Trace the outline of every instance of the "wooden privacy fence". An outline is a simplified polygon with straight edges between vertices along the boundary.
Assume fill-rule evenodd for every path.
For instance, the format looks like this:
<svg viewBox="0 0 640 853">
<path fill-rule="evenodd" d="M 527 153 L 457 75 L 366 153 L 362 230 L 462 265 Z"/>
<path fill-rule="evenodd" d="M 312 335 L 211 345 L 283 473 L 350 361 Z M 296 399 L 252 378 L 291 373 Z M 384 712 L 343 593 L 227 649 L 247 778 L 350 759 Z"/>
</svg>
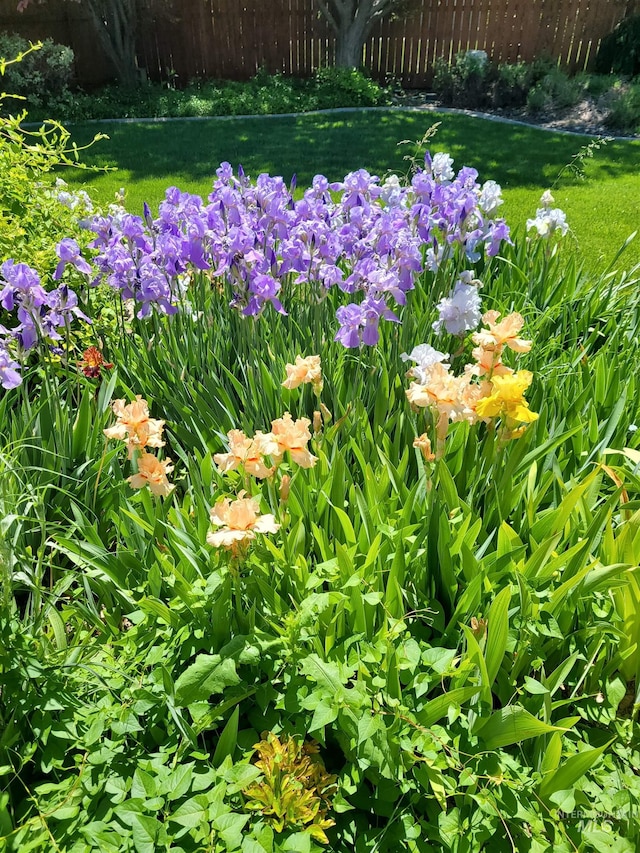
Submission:
<svg viewBox="0 0 640 853">
<path fill-rule="evenodd" d="M 460 51 L 483 48 L 495 62 L 529 61 L 540 55 L 552 56 L 571 72 L 590 67 L 600 41 L 623 17 L 640 12 L 640 0 L 416 0 L 402 19 L 380 22 L 364 46 L 363 63 L 377 80 L 398 79 L 404 86 L 418 88 L 430 85 L 434 58 L 450 58 Z M 335 43 L 331 30 L 318 13 L 315 0 L 149 0 L 141 7 L 138 40 L 138 62 L 152 80 L 177 79 L 180 84 L 194 77 L 245 79 L 254 75 L 259 68 L 303 76 L 334 62 Z M 0 30 L 16 31 L 31 39 L 49 37 L 71 46 L 76 54 L 76 71 L 79 82 L 89 86 L 106 81 L 112 72 L 96 41 L 90 22 L 81 5 L 63 0 L 49 0 L 46 5 L 32 5 L 23 15 L 14 11 L 18 0 L 0 0 Z"/>
</svg>

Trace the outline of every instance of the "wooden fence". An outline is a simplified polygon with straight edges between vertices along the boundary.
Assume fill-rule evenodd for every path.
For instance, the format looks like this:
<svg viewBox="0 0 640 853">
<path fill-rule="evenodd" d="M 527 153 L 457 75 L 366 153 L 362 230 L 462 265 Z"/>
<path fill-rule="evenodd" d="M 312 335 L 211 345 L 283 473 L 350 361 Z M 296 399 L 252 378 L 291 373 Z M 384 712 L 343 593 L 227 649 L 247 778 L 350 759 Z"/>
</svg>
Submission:
<svg viewBox="0 0 640 853">
<path fill-rule="evenodd" d="M 430 85 L 433 61 L 440 56 L 451 58 L 459 51 L 483 48 L 495 62 L 527 61 L 544 54 L 557 59 L 563 67 L 573 71 L 590 67 L 601 38 L 626 16 L 640 12 L 640 0 L 417 0 L 402 19 L 380 22 L 365 45 L 363 63 L 379 81 L 394 77 L 407 87 L 421 88 Z M 193 77 L 247 79 L 260 68 L 303 76 L 334 61 L 335 42 L 330 28 L 318 14 L 315 0 L 147 0 L 141 13 L 138 43 L 138 62 L 152 80 L 175 78 L 182 83 Z M 78 81 L 89 86 L 105 81 L 112 74 L 107 58 L 103 56 L 82 5 L 61 0 L 49 0 L 46 5 L 33 5 L 21 15 L 15 11 L 17 0 L 0 0 L 0 30 L 14 31 L 32 39 L 51 37 L 74 48 Z"/>
</svg>

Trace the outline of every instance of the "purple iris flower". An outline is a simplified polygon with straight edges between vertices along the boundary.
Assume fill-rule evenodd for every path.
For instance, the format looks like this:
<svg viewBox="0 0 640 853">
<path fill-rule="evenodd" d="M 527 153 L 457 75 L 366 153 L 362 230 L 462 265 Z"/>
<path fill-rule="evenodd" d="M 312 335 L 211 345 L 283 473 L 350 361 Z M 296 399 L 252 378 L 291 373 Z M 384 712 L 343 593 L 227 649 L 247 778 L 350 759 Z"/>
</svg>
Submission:
<svg viewBox="0 0 640 853">
<path fill-rule="evenodd" d="M 8 391 L 20 385 L 22 381 L 22 377 L 18 371 L 20 367 L 18 363 L 11 358 L 8 352 L 3 346 L 0 340 L 0 385 Z"/>
<path fill-rule="evenodd" d="M 379 337 L 379 323 L 382 318 L 393 322 L 400 322 L 398 317 L 388 308 L 384 299 L 376 299 L 370 296 L 363 301 L 362 306 L 365 316 L 365 323 L 362 335 L 363 343 L 369 346 L 374 346 L 378 343 Z"/>
<path fill-rule="evenodd" d="M 506 224 L 486 218 L 479 206 L 481 191 L 474 169 L 463 169 L 454 175 L 448 155 L 437 155 L 437 161 L 426 154 L 425 169 L 415 175 L 409 187 L 401 187 L 399 179 L 389 178 L 381 187 L 379 179 L 362 169 L 348 174 L 342 182 L 332 184 L 323 176 L 316 176 L 301 200 L 295 201 L 283 178 L 260 174 L 254 183 L 240 169 L 236 178 L 229 163 L 221 164 L 207 202 L 170 186 L 155 220 L 146 206 L 143 219 L 116 211 L 106 219 L 94 218 L 95 247 L 100 252 L 94 263 L 103 279 L 120 290 L 122 297 L 136 299 L 139 316 L 147 316 L 154 310 L 175 311 L 178 295 L 183 292 L 191 270 L 209 270 L 207 278 L 216 278 L 233 305 L 246 316 L 261 315 L 269 301 L 277 312 L 286 313 L 280 301 L 280 293 L 296 294 L 295 284 L 311 284 L 316 296 L 336 285 L 346 292 L 364 291 L 362 304 L 342 306 L 337 312 L 340 328 L 335 338 L 351 348 L 378 341 L 380 319 L 398 321 L 392 306 L 404 303 L 418 276 L 425 268 L 434 271 L 458 250 L 475 257 L 483 243 L 491 255 L 508 236 Z M 14 289 L 0 289 L 0 304 L 16 300 Z M 399 193 L 399 203 L 390 203 L 391 195 Z M 331 192 L 340 192 L 340 201 L 334 201 Z"/>
<path fill-rule="evenodd" d="M 60 259 L 53 276 L 53 280 L 59 280 L 62 276 L 65 268 L 68 263 L 72 264 L 78 271 L 89 276 L 92 270 L 89 264 L 82 257 L 79 246 L 76 241 L 70 238 L 65 238 L 56 245 L 56 253 Z"/>
<path fill-rule="evenodd" d="M 498 254 L 502 242 L 511 243 L 509 227 L 504 220 L 497 220 L 489 230 L 487 237 L 489 244 L 487 250 L 487 256 L 494 256 Z"/>
<path fill-rule="evenodd" d="M 334 340 L 340 342 L 347 348 L 355 348 L 359 347 L 361 341 L 360 334 L 360 330 L 366 321 L 365 313 L 361 306 L 353 304 L 339 307 L 336 312 L 336 317 L 340 324 L 340 328 L 336 334 Z"/>
<path fill-rule="evenodd" d="M 49 308 L 49 322 L 54 326 L 59 328 L 69 324 L 73 317 L 79 318 L 85 322 L 90 324 L 91 320 L 78 306 L 78 299 L 76 293 L 71 289 L 65 285 L 61 285 L 55 290 L 49 293 L 47 299 L 47 304 Z"/>
<path fill-rule="evenodd" d="M 242 313 L 245 316 L 254 316 L 260 314 L 263 310 L 267 302 L 270 302 L 278 313 L 285 315 L 287 314 L 277 296 L 280 289 L 280 283 L 271 276 L 264 274 L 257 274 L 251 281 L 249 287 L 250 297 L 248 302 Z"/>
</svg>

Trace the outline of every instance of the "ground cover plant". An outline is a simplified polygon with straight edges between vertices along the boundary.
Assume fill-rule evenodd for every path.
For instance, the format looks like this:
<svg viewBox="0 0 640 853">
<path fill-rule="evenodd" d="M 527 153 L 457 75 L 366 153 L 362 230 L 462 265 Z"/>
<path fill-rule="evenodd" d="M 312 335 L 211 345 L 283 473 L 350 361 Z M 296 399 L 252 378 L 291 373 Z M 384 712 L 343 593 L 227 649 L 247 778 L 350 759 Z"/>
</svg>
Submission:
<svg viewBox="0 0 640 853">
<path fill-rule="evenodd" d="M 170 81 L 169 85 L 149 82 L 134 89 L 112 84 L 91 92 L 71 89 L 59 84 L 62 74 L 54 75 L 52 86 L 34 85 L 34 74 L 25 68 L 14 70 L 14 91 L 25 93 L 32 120 L 40 120 L 52 117 L 64 122 L 91 119 L 177 117 L 192 117 L 218 115 L 264 115 L 356 106 L 369 107 L 390 103 L 390 91 L 355 69 L 325 67 L 319 69 L 310 78 L 299 78 L 261 71 L 249 81 L 213 80 Z M 7 52 L 1 55 L 14 55 L 17 45 L 29 46 L 24 40 L 0 36 L 0 52 L 4 45 Z M 56 46 L 58 51 L 65 50 L 60 46 Z"/>
<path fill-rule="evenodd" d="M 640 793 L 637 731 L 640 537 L 637 271 L 621 263 L 601 274 L 563 254 L 567 222 L 549 192 L 531 210 L 526 239 L 508 232 L 499 185 L 442 153 L 417 156 L 400 177 L 377 178 L 360 168 L 339 179 L 312 176 L 298 184 L 221 165 L 203 200 L 174 186 L 136 216 L 120 205 L 89 212 L 68 186 L 50 189 L 62 216 L 78 211 L 71 233 L 55 233 L 47 258 L 27 258 L 20 240 L 0 268 L 0 469 L 0 671 L 0 834 L 6 850 L 362 851 L 634 849 Z M 39 184 L 38 169 L 19 180 Z"/>
<path fill-rule="evenodd" d="M 300 188 L 310 185 L 315 174 L 324 174 L 331 180 L 339 180 L 348 172 L 363 167 L 383 178 L 388 172 L 405 175 L 409 165 L 404 158 L 417 150 L 399 142 L 419 139 L 435 122 L 440 124 L 430 142 L 433 151 L 445 151 L 480 171 L 484 177 L 501 183 L 506 201 L 505 215 L 513 229 L 523 229 L 543 190 L 552 185 L 559 205 L 567 212 L 572 231 L 564 252 L 572 250 L 594 270 L 607 267 L 640 221 L 640 180 L 636 166 L 640 150 L 640 142 L 613 141 L 591 152 L 584 164 L 588 180 L 581 181 L 565 166 L 591 141 L 587 137 L 552 133 L 522 126 L 510 126 L 477 118 L 406 111 L 367 113 L 163 123 L 100 124 L 99 129 L 110 137 L 85 155 L 88 165 L 117 166 L 119 170 L 95 175 L 88 183 L 85 176 L 60 174 L 74 187 L 85 186 L 96 203 L 109 204 L 122 186 L 126 189 L 126 208 L 140 214 L 143 203 L 160 204 L 167 186 L 176 185 L 205 197 L 210 190 L 210 164 L 225 161 L 242 164 L 250 175 L 266 172 L 282 175 L 288 183 L 295 174 Z M 80 144 L 92 138 L 97 126 L 89 124 L 73 126 L 74 139 Z M 628 267 L 640 262 L 640 242 L 634 241 L 625 252 Z"/>
</svg>

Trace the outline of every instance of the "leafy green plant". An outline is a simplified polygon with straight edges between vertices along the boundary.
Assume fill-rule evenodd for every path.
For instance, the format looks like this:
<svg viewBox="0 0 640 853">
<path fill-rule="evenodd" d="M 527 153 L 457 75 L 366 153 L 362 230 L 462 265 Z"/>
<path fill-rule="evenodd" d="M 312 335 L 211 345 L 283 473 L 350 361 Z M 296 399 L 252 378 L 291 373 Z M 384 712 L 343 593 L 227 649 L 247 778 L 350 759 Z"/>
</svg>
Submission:
<svg viewBox="0 0 640 853">
<path fill-rule="evenodd" d="M 318 108 L 325 109 L 340 106 L 376 106 L 388 102 L 387 92 L 360 70 L 325 66 L 320 68 L 315 72 L 314 79 Z"/>
<path fill-rule="evenodd" d="M 522 62 L 514 64 L 498 64 L 497 72 L 491 94 L 492 104 L 497 107 L 518 107 L 526 104 L 527 94 L 532 84 L 533 74 L 532 66 Z"/>
<path fill-rule="evenodd" d="M 346 69 L 320 68 L 313 77 L 306 79 L 287 77 L 281 74 L 270 75 L 262 70 L 250 81 L 209 81 L 195 79 L 182 89 L 171 89 L 150 83 L 135 90 L 114 86 L 108 86 L 92 93 L 62 91 L 52 93 L 44 99 L 38 109 L 30 109 L 34 117 L 54 116 L 60 120 L 149 117 L 182 117 L 216 115 L 263 115 L 352 106 L 371 106 L 388 103 L 389 93 L 360 71 Z"/>
<path fill-rule="evenodd" d="M 261 772 L 262 776 L 242 791 L 247 799 L 245 808 L 264 814 L 279 834 L 286 828 L 304 827 L 311 836 L 322 843 L 328 843 L 325 831 L 336 822 L 327 818 L 326 813 L 331 804 L 330 795 L 335 789 L 335 778 L 327 774 L 318 755 L 317 744 L 300 742 L 292 737 L 280 739 L 271 732 L 267 732 L 255 747 L 259 758 L 254 764 Z"/>
<path fill-rule="evenodd" d="M 636 133 L 640 125 L 640 84 L 632 83 L 627 86 L 621 86 L 615 91 L 611 100 L 606 120 L 607 126 L 629 133 Z"/>
<path fill-rule="evenodd" d="M 532 87 L 527 97 L 527 106 L 531 112 L 542 112 L 569 107 L 577 103 L 580 99 L 582 91 L 579 81 L 572 79 L 559 68 L 555 68 L 550 71 Z"/>
<path fill-rule="evenodd" d="M 31 262 L 43 270 L 52 270 L 56 261 L 55 243 L 66 236 L 80 236 L 79 219 L 81 214 L 92 207 L 87 193 L 68 195 L 69 202 L 75 200 L 75 204 L 64 204 L 59 196 L 62 186 L 56 187 L 51 179 L 52 172 L 60 166 L 82 168 L 79 158 L 81 148 L 70 142 L 70 133 L 60 124 L 54 121 L 43 124 L 38 130 L 26 130 L 22 125 L 28 115 L 25 110 L 16 115 L 11 115 L 0 118 L 0 161 L 2 176 L 0 180 L 0 222 L 3 226 L 0 241 L 0 254 L 2 261 L 11 257 L 22 262 Z M 0 72 L 3 76 L 41 51 L 42 45 L 38 43 L 27 48 L 13 60 L 2 59 Z M 104 138 L 104 134 L 96 134 L 90 144 Z M 4 105 L 8 96 L 4 95 L 1 100 Z M 79 203 L 79 210 L 73 213 Z"/>
<path fill-rule="evenodd" d="M 436 93 L 446 105 L 473 108 L 480 108 L 487 103 L 489 86 L 494 72 L 492 67 L 487 60 L 486 54 L 479 56 L 483 52 L 475 51 L 457 53 L 452 64 L 443 58 L 438 58 L 434 64 L 433 88 Z"/>
<path fill-rule="evenodd" d="M 65 45 L 55 44 L 51 38 L 40 42 L 37 50 L 30 50 L 31 43 L 17 34 L 0 33 L 0 57 L 10 61 L 21 54 L 21 61 L 8 63 L 4 73 L 4 87 L 13 95 L 22 96 L 28 108 L 41 106 L 51 98 L 56 98 L 66 95 L 72 77 L 74 56 L 72 49 Z M 4 100 L 1 111 L 5 113 L 13 108 L 13 102 Z"/>
</svg>

